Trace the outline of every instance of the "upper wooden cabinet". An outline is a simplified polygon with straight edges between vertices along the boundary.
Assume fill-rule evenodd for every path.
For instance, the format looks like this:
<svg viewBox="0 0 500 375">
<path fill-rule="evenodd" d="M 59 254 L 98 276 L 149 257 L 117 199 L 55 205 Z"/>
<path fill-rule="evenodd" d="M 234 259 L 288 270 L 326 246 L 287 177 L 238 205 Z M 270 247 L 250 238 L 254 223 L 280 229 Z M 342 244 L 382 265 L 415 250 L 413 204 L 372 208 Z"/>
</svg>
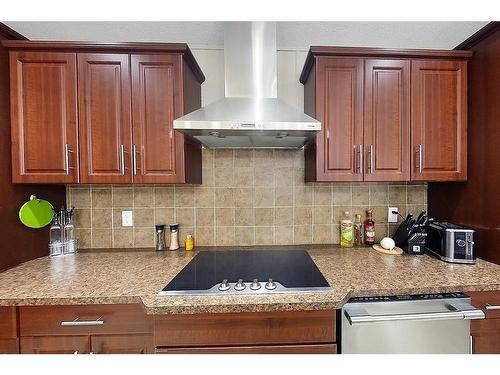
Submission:
<svg viewBox="0 0 500 375">
<path fill-rule="evenodd" d="M 10 53 L 11 130 L 12 146 L 12 182 L 17 183 L 77 183 L 79 179 L 78 168 L 78 149 L 76 59 L 76 53 L 59 53 L 16 51 Z"/>
<path fill-rule="evenodd" d="M 132 183 L 131 163 L 132 133 L 131 129 L 129 56 L 125 54 L 78 54 L 78 75 L 79 123 L 81 175 L 81 183 Z"/>
<path fill-rule="evenodd" d="M 465 180 L 467 176 L 467 63 L 463 61 L 437 60 L 418 60 L 412 62 L 412 103 L 413 107 L 412 118 L 413 127 L 412 132 L 412 180 Z"/>
<path fill-rule="evenodd" d="M 313 141 L 305 146 L 305 170 L 306 181 L 328 182 L 333 181 L 448 181 L 466 179 L 466 148 L 466 59 L 472 55 L 467 51 L 386 50 L 365 48 L 311 47 L 300 80 L 304 84 L 305 112 L 322 122 L 322 129 Z"/>
<path fill-rule="evenodd" d="M 201 183 L 201 144 L 174 130 L 172 120 L 201 107 L 201 86 L 204 76 L 186 44 L 126 43 L 116 45 L 52 42 L 4 41 L 3 45 L 11 50 L 11 72 L 13 175 L 13 182 L 56 183 Z"/>
</svg>

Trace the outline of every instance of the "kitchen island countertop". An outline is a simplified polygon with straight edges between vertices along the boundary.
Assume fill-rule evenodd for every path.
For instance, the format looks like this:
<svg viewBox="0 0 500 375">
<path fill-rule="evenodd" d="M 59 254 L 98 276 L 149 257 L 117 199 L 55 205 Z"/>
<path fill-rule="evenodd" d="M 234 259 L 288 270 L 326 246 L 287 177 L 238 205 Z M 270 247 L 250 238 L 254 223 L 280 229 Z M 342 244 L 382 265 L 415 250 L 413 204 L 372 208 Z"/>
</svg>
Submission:
<svg viewBox="0 0 500 375">
<path fill-rule="evenodd" d="M 449 264 L 428 256 L 397 256 L 385 255 L 368 248 L 341 249 L 337 246 L 307 246 L 310 255 L 333 289 L 331 292 L 311 292 L 252 296 L 240 295 L 170 296 L 157 297 L 157 293 L 189 262 L 196 253 L 181 250 L 173 252 L 135 251 L 122 251 L 83 252 L 75 256 L 55 258 L 43 257 L 25 263 L 0 273 L 0 305 L 45 305 L 143 303 L 148 314 L 175 314 L 315 310 L 330 310 L 339 308 L 352 296 L 367 296 L 470 291 L 500 290 L 500 266 L 478 259 L 475 265 Z"/>
</svg>

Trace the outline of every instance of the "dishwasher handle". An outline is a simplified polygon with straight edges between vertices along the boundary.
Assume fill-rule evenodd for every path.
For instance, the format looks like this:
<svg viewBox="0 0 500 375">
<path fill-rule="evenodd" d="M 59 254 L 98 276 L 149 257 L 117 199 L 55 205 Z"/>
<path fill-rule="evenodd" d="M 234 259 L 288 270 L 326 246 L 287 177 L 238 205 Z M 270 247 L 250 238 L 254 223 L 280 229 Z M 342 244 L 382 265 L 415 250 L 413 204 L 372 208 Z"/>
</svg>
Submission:
<svg viewBox="0 0 500 375">
<path fill-rule="evenodd" d="M 449 302 L 444 304 L 448 311 L 441 312 L 425 312 L 419 313 L 397 314 L 371 315 L 362 307 L 346 306 L 344 309 L 344 313 L 350 325 L 354 325 L 361 324 L 379 322 L 395 321 L 428 320 L 449 320 L 462 319 L 466 320 L 479 319 L 484 319 L 485 315 L 483 311 L 474 307 L 470 304 L 465 302 Z"/>
</svg>

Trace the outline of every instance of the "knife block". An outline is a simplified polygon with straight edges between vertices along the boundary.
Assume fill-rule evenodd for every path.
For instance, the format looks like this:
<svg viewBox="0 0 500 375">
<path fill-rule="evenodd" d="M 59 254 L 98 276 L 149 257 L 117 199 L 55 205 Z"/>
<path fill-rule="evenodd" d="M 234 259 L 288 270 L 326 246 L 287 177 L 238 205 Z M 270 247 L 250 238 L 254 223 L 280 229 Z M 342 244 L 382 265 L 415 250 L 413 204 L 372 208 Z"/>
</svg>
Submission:
<svg viewBox="0 0 500 375">
<path fill-rule="evenodd" d="M 423 255 L 425 251 L 425 239 L 427 234 L 425 232 L 417 233 L 412 234 L 411 236 L 404 223 L 401 223 L 397 229 L 393 237 L 396 246 L 401 248 L 406 253 L 412 255 Z"/>
</svg>

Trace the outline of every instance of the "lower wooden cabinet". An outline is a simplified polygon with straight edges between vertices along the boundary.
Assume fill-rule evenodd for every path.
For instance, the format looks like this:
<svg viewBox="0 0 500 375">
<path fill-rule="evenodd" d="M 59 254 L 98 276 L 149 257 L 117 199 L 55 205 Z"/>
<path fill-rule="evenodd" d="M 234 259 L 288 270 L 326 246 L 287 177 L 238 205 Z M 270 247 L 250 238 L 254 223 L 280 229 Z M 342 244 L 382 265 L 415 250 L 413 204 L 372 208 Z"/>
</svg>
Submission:
<svg viewBox="0 0 500 375">
<path fill-rule="evenodd" d="M 36 337 L 21 337 L 21 354 L 86 354 L 90 353 L 90 336 L 38 336 Z"/>
<path fill-rule="evenodd" d="M 16 307 L 2 306 L 0 309 L 0 354 L 14 354 L 19 353 L 18 328 L 17 311 Z"/>
<path fill-rule="evenodd" d="M 136 334 L 134 335 L 107 335 L 91 336 L 91 346 L 93 354 L 147 354 L 154 353 L 153 340 L 153 334 Z"/>
<path fill-rule="evenodd" d="M 471 321 L 472 351 L 475 354 L 500 354 L 500 291 L 488 291 L 486 292 L 472 292 L 466 293 L 472 297 L 472 303 L 475 307 L 480 308 L 485 312 L 485 320 L 475 320 Z"/>
<path fill-rule="evenodd" d="M 19 352 L 19 343 L 18 339 L 14 338 L 10 338 L 12 339 L 0 339 L 0 354 L 18 354 Z"/>
<path fill-rule="evenodd" d="M 259 346 L 246 346 L 224 347 L 219 347 L 169 348 L 157 348 L 155 353 L 168 354 L 337 354 L 337 348 L 336 344 L 314 344 L 312 345 L 281 345 Z"/>
</svg>

